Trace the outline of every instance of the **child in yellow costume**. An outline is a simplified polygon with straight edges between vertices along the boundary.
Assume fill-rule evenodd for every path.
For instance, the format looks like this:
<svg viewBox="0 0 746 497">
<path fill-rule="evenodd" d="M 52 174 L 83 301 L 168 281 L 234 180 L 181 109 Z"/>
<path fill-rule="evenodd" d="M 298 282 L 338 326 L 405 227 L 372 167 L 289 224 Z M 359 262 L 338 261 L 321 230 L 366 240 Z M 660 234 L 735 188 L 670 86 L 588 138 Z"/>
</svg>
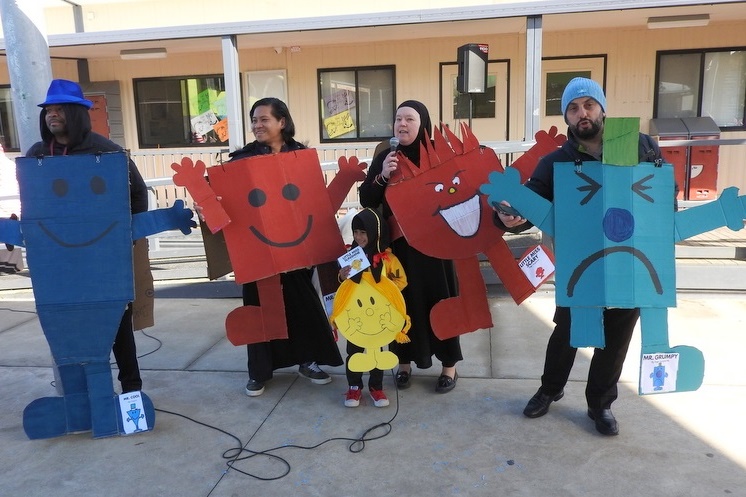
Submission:
<svg viewBox="0 0 746 497">
<path fill-rule="evenodd" d="M 347 266 L 340 269 L 339 278 L 342 282 L 336 294 L 330 319 L 332 323 L 347 340 L 346 374 L 349 386 L 345 401 L 346 407 L 358 407 L 361 398 L 363 383 L 362 372 L 370 371 L 368 387 L 375 407 L 388 407 L 389 402 L 383 390 L 383 370 L 392 368 L 398 364 L 397 355 L 380 349 L 395 340 L 400 343 L 408 342 L 407 332 L 411 324 L 401 291 L 408 283 L 401 263 L 388 247 L 390 243 L 387 225 L 375 210 L 366 207 L 352 219 L 353 240 L 352 248 L 360 245 L 371 263 L 369 268 L 348 278 L 352 267 Z"/>
</svg>

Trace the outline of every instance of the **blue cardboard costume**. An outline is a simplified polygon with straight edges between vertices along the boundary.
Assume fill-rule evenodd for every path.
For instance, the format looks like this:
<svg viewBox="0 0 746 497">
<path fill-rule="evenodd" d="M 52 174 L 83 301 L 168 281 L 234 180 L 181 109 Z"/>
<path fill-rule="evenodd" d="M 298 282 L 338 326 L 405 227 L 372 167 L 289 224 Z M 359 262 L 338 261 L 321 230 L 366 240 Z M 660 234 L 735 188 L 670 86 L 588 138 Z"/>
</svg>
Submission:
<svg viewBox="0 0 746 497">
<path fill-rule="evenodd" d="M 506 200 L 528 220 L 555 239 L 557 305 L 571 308 L 571 346 L 576 347 L 604 347 L 603 312 L 605 307 L 640 308 L 642 340 L 642 360 L 650 362 L 660 358 L 676 358 L 675 376 L 667 380 L 665 371 L 653 368 L 651 374 L 641 374 L 639 392 L 643 394 L 664 391 L 692 391 L 700 387 L 704 374 L 704 357 L 698 349 L 688 346 L 670 347 L 668 340 L 667 307 L 676 306 L 674 242 L 723 226 L 736 230 L 742 229 L 746 210 L 746 196 L 739 196 L 735 187 L 725 189 L 717 201 L 674 213 L 670 199 L 674 199 L 673 167 L 669 164 L 641 162 L 630 167 L 630 163 L 607 158 L 606 150 L 615 150 L 614 140 L 622 135 L 604 139 L 604 162 L 556 163 L 554 169 L 554 204 L 520 184 L 519 172 L 507 167 L 504 173 L 493 172 L 480 190 L 492 204 Z M 606 118 L 606 134 L 616 119 Z M 629 145 L 635 158 L 636 141 Z M 671 383 L 667 389 L 657 388 L 667 381 Z M 625 134 L 636 139 L 638 132 Z"/>
<path fill-rule="evenodd" d="M 125 152 L 108 152 L 103 154 L 18 158 L 16 162 L 23 216 L 20 221 L 0 220 L 0 240 L 26 247 L 38 317 L 59 371 L 64 396 L 35 399 L 24 409 L 24 430 L 30 439 L 48 438 L 84 431 L 92 431 L 95 438 L 125 433 L 124 422 L 134 423 L 137 432 L 152 429 L 155 419 L 154 407 L 148 396 L 140 391 L 144 412 L 130 411 L 122 415 L 111 377 L 110 350 L 127 304 L 134 299 L 134 280 L 132 258 L 133 241 L 165 230 L 178 228 L 187 235 L 193 225 L 192 212 L 178 200 L 173 207 L 132 215 L 129 206 L 128 158 Z"/>
</svg>

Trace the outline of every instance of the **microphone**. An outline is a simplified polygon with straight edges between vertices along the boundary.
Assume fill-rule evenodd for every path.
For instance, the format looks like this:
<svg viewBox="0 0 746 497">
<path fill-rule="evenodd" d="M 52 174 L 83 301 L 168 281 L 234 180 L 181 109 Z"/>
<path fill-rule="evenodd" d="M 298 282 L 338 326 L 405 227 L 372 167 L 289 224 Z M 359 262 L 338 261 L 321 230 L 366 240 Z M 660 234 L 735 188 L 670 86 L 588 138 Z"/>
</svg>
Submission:
<svg viewBox="0 0 746 497">
<path fill-rule="evenodd" d="M 396 151 L 397 146 L 399 145 L 400 141 L 397 137 L 393 137 L 389 140 L 390 146 L 390 152 L 392 152 Z"/>
</svg>

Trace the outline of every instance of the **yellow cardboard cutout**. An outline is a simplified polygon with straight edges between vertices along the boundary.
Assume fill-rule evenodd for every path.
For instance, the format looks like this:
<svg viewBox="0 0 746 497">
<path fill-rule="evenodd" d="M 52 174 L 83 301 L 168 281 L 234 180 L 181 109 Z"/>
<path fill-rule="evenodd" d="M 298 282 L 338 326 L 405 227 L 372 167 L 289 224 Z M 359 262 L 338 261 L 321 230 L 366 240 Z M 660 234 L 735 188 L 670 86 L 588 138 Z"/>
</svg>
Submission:
<svg viewBox="0 0 746 497">
<path fill-rule="evenodd" d="M 365 349 L 363 353 L 352 354 L 348 363 L 349 370 L 356 372 L 367 372 L 377 368 L 382 370 L 391 369 L 398 364 L 398 358 L 394 353 L 380 349 L 395 340 L 400 343 L 407 343 L 409 339 L 406 334 L 411 325 L 402 294 L 397 286 L 383 275 L 377 283 L 371 272 L 365 271 L 359 284 L 348 278 L 341 284 L 336 294 L 330 319 L 334 325 L 348 341 Z"/>
</svg>

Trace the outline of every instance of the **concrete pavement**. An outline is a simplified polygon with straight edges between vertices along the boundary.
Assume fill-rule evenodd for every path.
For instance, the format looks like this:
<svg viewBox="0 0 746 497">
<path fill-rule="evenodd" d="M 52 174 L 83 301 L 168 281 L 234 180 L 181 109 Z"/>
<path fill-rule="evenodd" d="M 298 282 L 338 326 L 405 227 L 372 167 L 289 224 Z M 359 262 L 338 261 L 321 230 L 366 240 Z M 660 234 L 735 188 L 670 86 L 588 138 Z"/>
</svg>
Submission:
<svg viewBox="0 0 746 497">
<path fill-rule="evenodd" d="M 581 349 L 563 400 L 553 404 L 548 415 L 531 421 L 520 413 L 538 386 L 554 302 L 553 288 L 549 285 L 518 307 L 496 286 L 489 287 L 494 326 L 462 337 L 465 360 L 458 365 L 459 379 L 455 390 L 443 396 L 433 392 L 440 367 L 413 371 L 412 388 L 396 393 L 390 371 L 383 384 L 392 404 L 387 408 L 375 408 L 367 397 L 356 410 L 342 406 L 346 384 L 343 367 L 325 369 L 334 376 L 332 384 L 313 385 L 290 368 L 277 374 L 261 397 L 249 398 L 242 393 L 247 378 L 245 352 L 226 341 L 222 324 L 227 313 L 240 304 L 240 289 L 231 281 L 209 282 L 201 278 L 170 280 L 156 277 L 156 326 L 136 335 L 145 388 L 158 410 L 153 432 L 95 440 L 88 433 L 30 442 L 22 430 L 23 407 L 36 398 L 55 395 L 49 350 L 35 314 L 32 293 L 27 289 L 0 291 L 0 402 L 0 496 L 215 496 L 441 496 L 746 496 L 746 370 L 743 359 L 746 348 L 746 300 L 743 293 L 679 293 L 678 306 L 669 312 L 671 344 L 691 344 L 704 351 L 706 366 L 704 385 L 696 392 L 639 397 L 636 390 L 640 338 L 633 338 L 614 411 L 621 427 L 619 437 L 599 436 L 585 412 L 584 390 L 590 351 Z M 364 444 L 352 442 L 377 425 Z"/>
</svg>

